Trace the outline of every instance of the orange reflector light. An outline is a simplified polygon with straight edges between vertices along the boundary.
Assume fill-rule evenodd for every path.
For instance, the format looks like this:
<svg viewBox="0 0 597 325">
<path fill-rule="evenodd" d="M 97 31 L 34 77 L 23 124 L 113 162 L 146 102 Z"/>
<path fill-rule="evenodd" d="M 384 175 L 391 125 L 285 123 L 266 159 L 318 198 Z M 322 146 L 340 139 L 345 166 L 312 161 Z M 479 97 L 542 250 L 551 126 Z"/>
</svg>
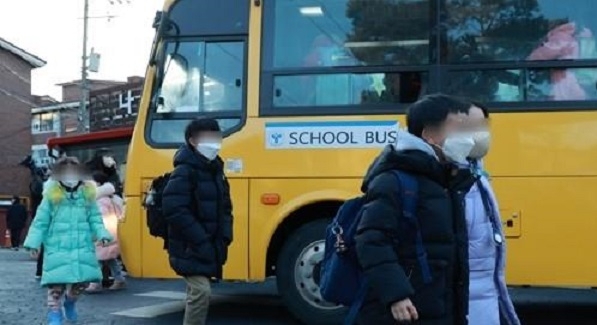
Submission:
<svg viewBox="0 0 597 325">
<path fill-rule="evenodd" d="M 262 194 L 261 199 L 261 203 L 265 205 L 275 205 L 279 204 L 280 200 L 280 198 L 279 194 L 273 193 L 265 193 L 267 194 Z"/>
</svg>

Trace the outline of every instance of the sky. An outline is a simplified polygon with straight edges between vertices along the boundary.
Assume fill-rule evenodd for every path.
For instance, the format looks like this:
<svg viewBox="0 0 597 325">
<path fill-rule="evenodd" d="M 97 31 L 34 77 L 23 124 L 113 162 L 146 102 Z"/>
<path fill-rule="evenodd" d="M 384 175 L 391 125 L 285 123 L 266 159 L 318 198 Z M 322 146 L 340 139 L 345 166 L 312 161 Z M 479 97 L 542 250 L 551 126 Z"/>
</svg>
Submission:
<svg viewBox="0 0 597 325">
<path fill-rule="evenodd" d="M 83 46 L 83 0 L 1 0 L 3 16 L 0 20 L 0 37 L 33 54 L 46 61 L 47 66 L 32 71 L 32 93 L 36 95 L 48 95 L 61 100 L 61 89 L 55 84 L 81 79 L 81 61 Z M 88 49 L 94 48 L 95 52 L 101 55 L 100 69 L 98 73 L 90 73 L 89 78 L 94 79 L 126 80 L 127 76 L 144 75 L 155 30 L 151 26 L 157 10 L 161 10 L 164 0 L 127 0 L 120 0 L 121 4 L 116 0 L 89 0 L 89 17 L 116 16 L 110 19 L 102 17 L 89 19 L 88 40 Z"/>
</svg>

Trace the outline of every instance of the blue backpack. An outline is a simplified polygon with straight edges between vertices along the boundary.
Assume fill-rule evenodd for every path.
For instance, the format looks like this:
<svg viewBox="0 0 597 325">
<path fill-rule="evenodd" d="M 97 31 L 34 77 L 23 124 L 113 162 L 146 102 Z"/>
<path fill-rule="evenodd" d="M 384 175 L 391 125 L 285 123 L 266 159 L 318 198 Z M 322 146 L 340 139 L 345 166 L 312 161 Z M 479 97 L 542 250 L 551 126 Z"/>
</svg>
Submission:
<svg viewBox="0 0 597 325">
<path fill-rule="evenodd" d="M 363 303 L 367 289 L 367 283 L 358 261 L 355 246 L 355 235 L 363 213 L 363 207 L 365 203 L 365 196 L 360 196 L 346 201 L 339 209 L 336 215 L 326 230 L 324 258 L 321 265 L 320 282 L 320 290 L 322 297 L 327 301 L 351 307 L 344 324 L 353 324 L 356 317 Z M 403 215 L 412 227 L 415 233 L 417 259 L 420 265 L 424 283 L 430 283 L 432 279 L 416 214 L 418 187 L 418 181 L 414 176 L 400 171 L 393 171 L 392 173 L 401 187 Z"/>
</svg>

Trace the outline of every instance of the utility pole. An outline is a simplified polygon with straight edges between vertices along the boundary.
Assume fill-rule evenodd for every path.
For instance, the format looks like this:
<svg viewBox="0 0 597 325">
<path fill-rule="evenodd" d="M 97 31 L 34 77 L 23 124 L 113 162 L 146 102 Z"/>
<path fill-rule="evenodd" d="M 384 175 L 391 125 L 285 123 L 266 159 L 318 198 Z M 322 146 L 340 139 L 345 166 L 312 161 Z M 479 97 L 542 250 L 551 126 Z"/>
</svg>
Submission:
<svg viewBox="0 0 597 325">
<path fill-rule="evenodd" d="M 84 11 L 83 22 L 84 26 L 83 31 L 83 48 L 82 57 L 81 80 L 80 88 L 81 90 L 81 95 L 80 104 L 78 112 L 78 122 L 79 120 L 78 128 L 79 132 L 84 133 L 88 132 L 90 127 L 89 122 L 90 118 L 87 103 L 89 100 L 89 94 L 88 75 L 90 68 L 88 62 L 90 58 L 87 51 L 88 33 L 88 25 L 89 19 L 102 18 L 106 18 L 109 20 L 118 16 L 112 15 L 89 17 L 89 0 L 84 0 Z M 99 55 L 93 52 L 92 48 L 91 59 L 96 58 L 96 67 L 91 69 L 91 72 L 97 72 L 97 66 L 99 63 Z M 107 0 L 111 5 L 115 5 L 114 0 Z M 122 0 L 116 0 L 120 5 L 125 4 Z M 131 4 L 131 0 L 124 0 L 127 4 Z"/>
<path fill-rule="evenodd" d="M 84 11 L 83 22 L 84 26 L 83 31 L 83 46 L 82 61 L 81 90 L 81 99 L 79 109 L 79 132 L 86 133 L 89 129 L 89 114 L 87 108 L 87 103 L 89 95 L 88 82 L 87 77 L 88 73 L 87 69 L 88 69 L 87 61 L 88 57 L 87 52 L 88 22 L 89 16 L 89 0 L 84 0 Z"/>
</svg>

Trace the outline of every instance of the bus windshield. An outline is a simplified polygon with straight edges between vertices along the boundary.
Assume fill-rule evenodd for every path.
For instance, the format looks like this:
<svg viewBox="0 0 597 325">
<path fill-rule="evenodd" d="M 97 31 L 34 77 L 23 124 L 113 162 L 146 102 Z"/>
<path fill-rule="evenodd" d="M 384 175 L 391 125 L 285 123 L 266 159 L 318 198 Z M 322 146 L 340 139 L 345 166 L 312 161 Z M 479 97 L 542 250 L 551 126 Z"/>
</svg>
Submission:
<svg viewBox="0 0 597 325">
<path fill-rule="evenodd" d="M 187 41 L 185 42 L 171 42 L 167 44 L 167 58 L 164 64 L 164 75 L 159 95 L 163 100 L 163 105 L 157 105 L 157 113 L 186 113 L 236 111 L 241 111 L 243 74 L 243 42 L 211 42 Z"/>
<path fill-rule="evenodd" d="M 222 41 L 181 41 L 177 40 L 166 43 L 161 85 L 156 91 L 157 100 L 152 112 L 153 117 L 150 138 L 157 143 L 177 143 L 182 142 L 181 133 L 176 131 L 182 129 L 189 120 L 199 115 L 216 117 L 225 129 L 231 128 L 240 123 L 244 97 L 245 59 L 245 41 L 230 40 Z"/>
</svg>

